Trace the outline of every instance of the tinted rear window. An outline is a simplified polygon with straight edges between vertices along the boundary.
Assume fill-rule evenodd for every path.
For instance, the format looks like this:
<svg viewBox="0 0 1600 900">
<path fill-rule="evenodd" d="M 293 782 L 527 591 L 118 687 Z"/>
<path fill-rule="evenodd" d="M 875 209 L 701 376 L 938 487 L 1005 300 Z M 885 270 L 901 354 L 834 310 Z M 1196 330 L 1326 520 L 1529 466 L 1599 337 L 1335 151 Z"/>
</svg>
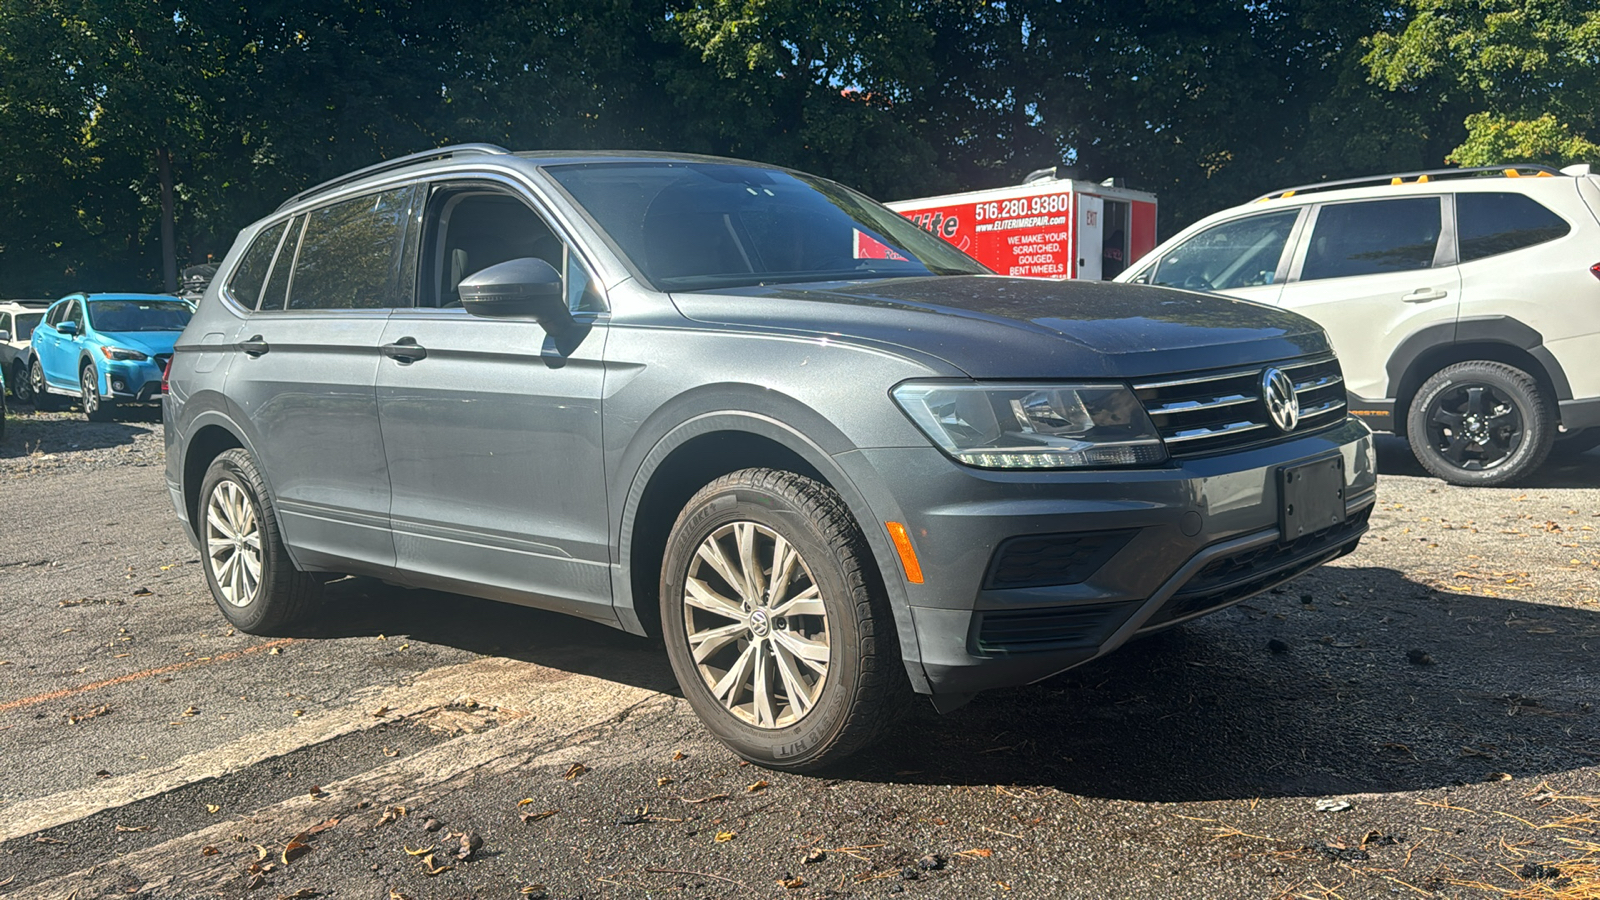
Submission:
<svg viewBox="0 0 1600 900">
<path fill-rule="evenodd" d="M 275 253 L 288 223 L 284 222 L 274 225 L 260 233 L 242 258 L 228 284 L 228 288 L 235 301 L 249 309 L 256 308 Z"/>
<path fill-rule="evenodd" d="M 1489 193 L 1461 193 L 1456 196 L 1460 261 L 1465 262 L 1532 246 L 1562 237 L 1570 232 L 1570 225 L 1562 218 L 1523 194 L 1493 192 Z"/>
<path fill-rule="evenodd" d="M 383 308 L 395 305 L 395 280 L 412 189 L 403 188 L 357 198 L 310 211 L 290 286 L 288 309 L 362 309 Z"/>
<path fill-rule="evenodd" d="M 1441 230 L 1440 201 L 1437 196 L 1327 205 L 1319 211 L 1302 270 L 1301 280 L 1342 277 L 1431 268 Z"/>
</svg>

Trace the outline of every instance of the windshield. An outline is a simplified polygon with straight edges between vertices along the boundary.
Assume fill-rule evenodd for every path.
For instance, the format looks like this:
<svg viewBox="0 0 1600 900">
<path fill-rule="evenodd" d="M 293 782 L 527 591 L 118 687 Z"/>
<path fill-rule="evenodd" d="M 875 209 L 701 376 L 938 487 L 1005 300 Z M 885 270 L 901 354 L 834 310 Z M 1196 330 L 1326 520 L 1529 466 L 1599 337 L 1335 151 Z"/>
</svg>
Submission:
<svg viewBox="0 0 1600 900">
<path fill-rule="evenodd" d="M 29 340 L 34 329 L 43 317 L 43 313 L 32 313 L 30 314 L 18 314 L 14 316 L 14 328 L 13 341 L 25 341 Z"/>
<path fill-rule="evenodd" d="M 899 215 L 862 196 L 825 180 L 752 166 L 690 162 L 600 162 L 547 167 L 547 172 L 571 194 L 651 283 L 661 289 L 687 291 L 762 284 L 936 275 L 989 274 L 989 269 Z"/>
<path fill-rule="evenodd" d="M 177 301 L 115 300 L 101 300 L 88 303 L 88 315 L 94 328 L 101 332 L 148 332 L 181 331 L 188 323 L 193 313 L 187 304 Z"/>
</svg>

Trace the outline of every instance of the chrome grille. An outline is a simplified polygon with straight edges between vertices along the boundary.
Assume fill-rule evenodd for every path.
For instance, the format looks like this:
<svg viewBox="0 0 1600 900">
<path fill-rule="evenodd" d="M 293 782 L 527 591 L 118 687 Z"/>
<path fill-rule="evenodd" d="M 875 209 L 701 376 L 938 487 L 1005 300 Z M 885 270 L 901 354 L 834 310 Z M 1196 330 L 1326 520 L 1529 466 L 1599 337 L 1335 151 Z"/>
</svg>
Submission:
<svg viewBox="0 0 1600 900">
<path fill-rule="evenodd" d="M 1270 419 L 1262 394 L 1262 374 L 1268 365 L 1198 374 L 1138 384 L 1133 387 L 1173 456 L 1183 458 L 1267 442 L 1286 437 Z M 1298 425 L 1290 435 L 1297 436 L 1343 420 L 1347 401 L 1338 362 L 1332 355 L 1277 364 L 1293 380 L 1301 411 Z"/>
</svg>

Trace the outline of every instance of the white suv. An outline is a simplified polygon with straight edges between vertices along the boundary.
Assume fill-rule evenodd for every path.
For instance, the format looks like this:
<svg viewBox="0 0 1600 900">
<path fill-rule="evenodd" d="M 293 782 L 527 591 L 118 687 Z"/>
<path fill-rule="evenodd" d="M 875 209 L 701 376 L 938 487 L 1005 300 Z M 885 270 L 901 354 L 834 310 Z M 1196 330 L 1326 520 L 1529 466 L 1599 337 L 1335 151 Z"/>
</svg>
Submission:
<svg viewBox="0 0 1600 900">
<path fill-rule="evenodd" d="M 1420 464 L 1455 485 L 1500 485 L 1516 480 L 1538 467 L 1553 450 L 1582 452 L 1600 443 L 1600 181 L 1582 165 L 1559 171 L 1541 166 L 1519 165 L 1430 171 L 1314 184 L 1275 192 L 1201 220 L 1162 244 L 1115 280 L 1222 293 L 1303 313 L 1327 329 L 1341 361 L 1351 410 L 1373 427 L 1406 436 Z"/>
</svg>

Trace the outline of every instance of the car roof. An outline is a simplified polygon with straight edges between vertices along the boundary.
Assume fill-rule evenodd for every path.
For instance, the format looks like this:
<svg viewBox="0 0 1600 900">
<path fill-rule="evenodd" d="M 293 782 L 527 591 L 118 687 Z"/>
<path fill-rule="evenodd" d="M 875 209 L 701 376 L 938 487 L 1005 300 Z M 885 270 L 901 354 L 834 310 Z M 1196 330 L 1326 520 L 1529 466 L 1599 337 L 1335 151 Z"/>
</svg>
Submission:
<svg viewBox="0 0 1600 900">
<path fill-rule="evenodd" d="M 174 295 L 166 294 L 138 293 L 93 293 L 81 295 L 89 302 L 96 302 L 108 300 L 126 300 L 176 302 L 183 302 L 180 298 Z"/>
<path fill-rule="evenodd" d="M 23 300 L 0 301 L 0 311 L 16 313 L 43 313 L 54 301 L 46 299 L 21 299 Z"/>
</svg>

